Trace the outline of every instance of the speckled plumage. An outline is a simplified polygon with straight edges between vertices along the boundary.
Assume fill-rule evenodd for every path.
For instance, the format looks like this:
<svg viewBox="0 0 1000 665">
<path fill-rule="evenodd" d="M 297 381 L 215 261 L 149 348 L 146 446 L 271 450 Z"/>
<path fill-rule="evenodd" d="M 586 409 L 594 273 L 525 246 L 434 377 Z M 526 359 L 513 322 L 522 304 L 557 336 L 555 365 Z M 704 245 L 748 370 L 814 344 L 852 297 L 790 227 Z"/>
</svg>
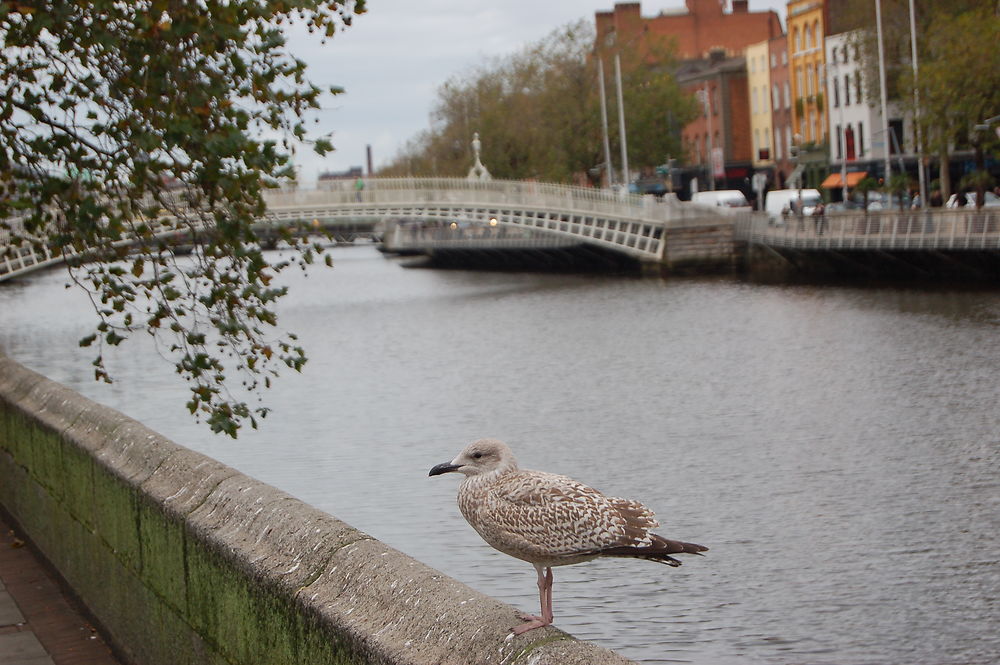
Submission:
<svg viewBox="0 0 1000 665">
<path fill-rule="evenodd" d="M 458 492 L 458 503 L 463 515 L 472 527 L 491 545 L 502 552 L 531 563 L 552 566 L 572 564 L 592 559 L 609 547 L 648 547 L 653 544 L 649 530 L 658 526 L 653 513 L 638 502 L 606 496 L 590 487 L 561 475 L 513 468 L 504 472 L 470 476 L 463 481 Z"/>
<path fill-rule="evenodd" d="M 681 562 L 670 555 L 678 553 L 699 553 L 708 549 L 700 545 L 666 539 L 650 531 L 659 526 L 653 512 L 637 501 L 606 496 L 599 491 L 565 476 L 550 473 L 520 469 L 512 452 L 504 443 L 491 439 L 482 439 L 471 444 L 451 462 L 434 466 L 429 475 L 458 471 L 466 476 L 458 491 L 458 503 L 464 517 L 486 542 L 500 551 L 533 564 L 537 571 L 543 617 L 526 617 L 531 620 L 514 631 L 522 632 L 551 623 L 551 567 L 579 563 L 603 556 L 643 558 L 674 566 Z"/>
</svg>

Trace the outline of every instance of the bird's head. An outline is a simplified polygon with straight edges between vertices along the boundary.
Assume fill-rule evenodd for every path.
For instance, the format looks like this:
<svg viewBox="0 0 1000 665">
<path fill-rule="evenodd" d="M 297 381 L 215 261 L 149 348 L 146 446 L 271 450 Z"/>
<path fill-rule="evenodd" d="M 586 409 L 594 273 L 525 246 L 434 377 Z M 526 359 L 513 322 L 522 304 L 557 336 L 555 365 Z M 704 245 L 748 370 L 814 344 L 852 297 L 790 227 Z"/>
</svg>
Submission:
<svg viewBox="0 0 1000 665">
<path fill-rule="evenodd" d="M 517 462 L 510 448 L 501 441 L 493 439 L 480 439 L 470 444 L 452 461 L 434 466 L 429 472 L 429 476 L 433 476 L 451 472 L 459 472 L 468 477 L 491 473 L 517 469 Z"/>
</svg>

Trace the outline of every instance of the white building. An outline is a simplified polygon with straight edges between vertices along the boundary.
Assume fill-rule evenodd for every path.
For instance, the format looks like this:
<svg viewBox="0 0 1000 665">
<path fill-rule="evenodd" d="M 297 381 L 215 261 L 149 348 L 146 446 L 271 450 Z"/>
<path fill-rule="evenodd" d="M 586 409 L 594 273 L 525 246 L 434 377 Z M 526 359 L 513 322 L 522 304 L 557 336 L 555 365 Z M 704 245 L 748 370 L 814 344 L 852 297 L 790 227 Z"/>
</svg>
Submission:
<svg viewBox="0 0 1000 665">
<path fill-rule="evenodd" d="M 884 130 L 880 105 L 868 103 L 869 94 L 859 60 L 857 47 L 852 38 L 853 32 L 828 36 L 825 41 L 826 55 L 825 80 L 828 108 L 830 164 L 834 174 L 824 183 L 825 187 L 836 189 L 840 187 L 840 173 L 848 173 L 848 187 L 863 178 L 865 173 L 874 177 L 883 177 L 886 149 L 891 151 L 893 173 L 900 169 L 898 162 L 905 156 L 912 159 L 902 117 L 898 104 L 889 104 L 889 138 Z"/>
</svg>

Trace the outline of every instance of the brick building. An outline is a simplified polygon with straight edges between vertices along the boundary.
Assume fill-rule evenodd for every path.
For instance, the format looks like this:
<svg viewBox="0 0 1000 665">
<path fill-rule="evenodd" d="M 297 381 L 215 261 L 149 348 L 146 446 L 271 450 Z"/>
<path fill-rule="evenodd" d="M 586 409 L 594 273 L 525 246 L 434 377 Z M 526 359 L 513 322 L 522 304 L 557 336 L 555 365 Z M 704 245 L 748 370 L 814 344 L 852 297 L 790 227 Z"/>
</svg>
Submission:
<svg viewBox="0 0 1000 665">
<path fill-rule="evenodd" d="M 657 16 L 643 17 L 639 2 L 616 3 L 612 11 L 595 12 L 596 35 L 595 52 L 609 55 L 624 48 L 635 49 L 653 59 L 667 46 L 672 52 L 677 80 L 687 92 L 707 94 L 711 118 L 703 112 L 695 121 L 681 130 L 682 143 L 688 148 L 681 181 L 686 191 L 691 179 L 698 178 L 701 189 L 711 187 L 710 173 L 715 171 L 715 188 L 740 188 L 748 192 L 753 154 L 749 91 L 744 51 L 748 45 L 774 39 L 784 39 L 780 18 L 774 10 L 750 11 L 748 0 L 685 0 L 685 8 L 663 10 Z M 713 151 L 717 164 L 712 170 Z"/>
<path fill-rule="evenodd" d="M 740 55 L 747 45 L 782 35 L 783 31 L 777 13 L 771 10 L 758 12 L 749 11 L 749 0 L 732 0 L 732 12 L 725 12 L 729 0 L 685 0 L 686 10 L 665 10 L 653 17 L 641 17 L 640 2 L 616 3 L 613 11 L 600 11 L 595 13 L 596 43 L 599 49 L 637 42 L 641 47 L 646 40 L 660 44 L 673 43 L 676 57 L 680 60 L 706 58 L 711 51 L 721 49 L 729 56 Z"/>
<path fill-rule="evenodd" d="M 743 56 L 729 57 L 721 49 L 711 52 L 709 58 L 683 61 L 675 74 L 679 85 L 686 91 L 699 96 L 703 112 L 682 130 L 682 143 L 687 147 L 689 168 L 685 178 L 686 183 L 697 177 L 699 190 L 740 188 L 748 193 L 753 154 L 749 93 L 746 60 Z"/>
</svg>

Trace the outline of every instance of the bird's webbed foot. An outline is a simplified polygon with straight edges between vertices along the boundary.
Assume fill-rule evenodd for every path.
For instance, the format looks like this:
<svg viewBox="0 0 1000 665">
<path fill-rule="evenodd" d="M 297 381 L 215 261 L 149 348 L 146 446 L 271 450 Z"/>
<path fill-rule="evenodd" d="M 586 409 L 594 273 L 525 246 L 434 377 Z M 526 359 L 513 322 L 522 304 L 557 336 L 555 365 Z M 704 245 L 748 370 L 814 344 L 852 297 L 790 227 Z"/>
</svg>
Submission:
<svg viewBox="0 0 1000 665">
<path fill-rule="evenodd" d="M 520 617 L 525 623 L 515 627 L 511 630 L 514 635 L 520 635 L 531 630 L 551 625 L 551 621 L 547 621 L 541 617 L 534 615 L 521 615 Z"/>
</svg>

